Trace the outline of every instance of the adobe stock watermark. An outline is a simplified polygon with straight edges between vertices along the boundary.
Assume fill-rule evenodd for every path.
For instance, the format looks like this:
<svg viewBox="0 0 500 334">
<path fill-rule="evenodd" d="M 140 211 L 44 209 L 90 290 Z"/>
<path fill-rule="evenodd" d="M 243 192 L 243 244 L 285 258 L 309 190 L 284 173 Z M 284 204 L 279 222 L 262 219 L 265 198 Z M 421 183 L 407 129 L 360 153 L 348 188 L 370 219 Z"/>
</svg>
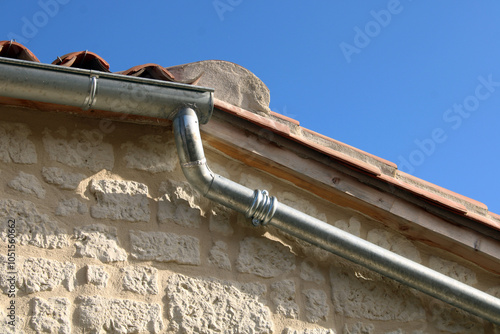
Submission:
<svg viewBox="0 0 500 334">
<path fill-rule="evenodd" d="M 20 33 L 12 32 L 8 33 L 7 38 L 9 40 L 14 40 L 22 44 L 28 44 L 32 39 L 36 37 L 40 30 L 46 26 L 50 21 L 53 18 L 58 14 L 61 6 L 67 4 L 72 0 L 39 0 L 37 3 L 40 9 L 30 16 L 25 16 L 21 17 L 22 27 L 21 25 Z"/>
<path fill-rule="evenodd" d="M 343 41 L 339 45 L 340 49 L 342 52 L 347 63 L 351 63 L 353 54 L 358 54 L 371 43 L 373 39 L 380 35 L 383 29 L 387 27 L 391 23 L 394 16 L 400 14 L 404 8 L 399 0 L 389 0 L 387 4 L 386 9 L 382 9 L 377 11 L 373 10 L 370 11 L 370 16 L 374 19 L 366 22 L 363 28 L 356 26 L 353 29 L 355 33 L 352 44 Z"/>
<path fill-rule="evenodd" d="M 10 328 L 15 330 L 16 326 L 16 278 L 17 274 L 16 263 L 16 228 L 17 228 L 15 219 L 8 219 L 7 224 L 7 255 L 7 262 L 5 263 L 6 267 L 4 268 L 6 277 L 4 278 L 8 285 L 8 289 L 7 294 L 9 299 L 10 299 L 6 308 L 7 314 L 7 324 Z"/>
<path fill-rule="evenodd" d="M 496 90 L 500 85 L 500 81 L 494 81 L 491 73 L 485 78 L 483 75 L 478 77 L 479 84 L 475 88 L 474 93 L 465 97 L 461 104 L 456 103 L 450 108 L 444 111 L 442 117 L 443 121 L 450 126 L 453 131 L 458 130 L 462 125 L 464 120 L 469 118 L 473 113 L 479 109 L 481 102 L 487 100 Z M 448 138 L 447 131 L 441 127 L 437 127 L 432 130 L 429 137 L 422 139 L 415 139 L 414 143 L 417 147 L 406 156 L 399 155 L 398 160 L 398 168 L 401 170 L 410 174 L 414 173 L 417 167 L 422 165 L 426 159 L 435 153 L 439 144 L 443 144 Z"/>
<path fill-rule="evenodd" d="M 224 21 L 224 15 L 227 11 L 231 12 L 244 1 L 242 0 L 213 0 L 212 4 L 220 20 L 220 21 Z"/>
</svg>

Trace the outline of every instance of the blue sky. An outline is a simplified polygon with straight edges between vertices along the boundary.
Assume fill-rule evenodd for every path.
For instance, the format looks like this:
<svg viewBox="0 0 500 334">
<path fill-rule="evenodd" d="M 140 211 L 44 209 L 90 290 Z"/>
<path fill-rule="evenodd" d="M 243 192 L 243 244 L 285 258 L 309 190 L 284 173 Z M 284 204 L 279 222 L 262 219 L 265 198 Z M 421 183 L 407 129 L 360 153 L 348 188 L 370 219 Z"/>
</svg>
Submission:
<svg viewBox="0 0 500 334">
<path fill-rule="evenodd" d="M 500 2 L 492 0 L 477 2 L 444 0 L 436 2 L 418 0 L 348 1 L 264 1 L 257 0 L 175 1 L 83 1 L 69 0 L 11 1 L 0 1 L 2 39 L 15 38 L 33 51 L 42 62 L 51 62 L 58 56 L 75 51 L 88 50 L 98 54 L 110 63 L 112 71 L 122 71 L 135 65 L 153 62 L 166 67 L 207 59 L 220 59 L 235 62 L 255 73 L 270 89 L 272 110 L 300 120 L 301 125 L 396 163 L 403 171 L 485 203 L 492 212 L 500 213 L 499 189 L 500 137 Z"/>
</svg>

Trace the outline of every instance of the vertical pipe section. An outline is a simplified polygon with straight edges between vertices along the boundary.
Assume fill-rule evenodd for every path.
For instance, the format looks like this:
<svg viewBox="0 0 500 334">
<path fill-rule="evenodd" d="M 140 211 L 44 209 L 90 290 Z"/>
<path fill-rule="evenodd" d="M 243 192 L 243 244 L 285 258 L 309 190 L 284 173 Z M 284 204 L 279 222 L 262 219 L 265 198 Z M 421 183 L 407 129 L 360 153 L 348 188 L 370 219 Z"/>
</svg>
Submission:
<svg viewBox="0 0 500 334">
<path fill-rule="evenodd" d="M 278 204 L 274 197 L 269 197 L 266 191 L 252 190 L 211 172 L 207 165 L 203 150 L 196 113 L 191 108 L 184 108 L 179 111 L 174 120 L 174 130 L 181 166 L 188 181 L 199 191 L 208 198 L 246 215 L 256 225 L 270 224 L 294 236 L 397 281 L 485 319 L 500 326 L 500 299 L 494 297 L 373 244 L 283 204 Z"/>
<path fill-rule="evenodd" d="M 175 139 L 181 166 L 185 176 L 193 187 L 206 197 L 237 211 L 242 212 L 246 211 L 252 205 L 253 199 L 253 191 L 234 182 L 212 172 L 207 165 L 202 144 L 197 116 L 193 109 L 186 107 L 180 110 L 175 117 L 173 122 L 174 128 Z M 233 189 L 228 193 L 227 189 Z"/>
</svg>

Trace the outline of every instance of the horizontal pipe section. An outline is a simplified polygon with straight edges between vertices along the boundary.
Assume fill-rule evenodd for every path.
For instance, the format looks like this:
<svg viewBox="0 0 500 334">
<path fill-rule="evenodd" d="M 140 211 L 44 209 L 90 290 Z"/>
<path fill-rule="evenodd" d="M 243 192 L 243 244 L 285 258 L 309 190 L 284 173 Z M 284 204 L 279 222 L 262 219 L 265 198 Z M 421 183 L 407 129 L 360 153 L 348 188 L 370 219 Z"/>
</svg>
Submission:
<svg viewBox="0 0 500 334">
<path fill-rule="evenodd" d="M 198 87 L 189 85 L 135 77 L 89 70 L 71 68 L 0 57 L 0 96 L 78 107 L 84 110 L 90 109 L 101 110 L 165 119 L 173 119 L 177 111 L 184 106 L 189 106 L 195 109 L 201 122 L 206 123 L 210 119 L 213 109 L 213 90 L 209 88 Z"/>
<path fill-rule="evenodd" d="M 495 323 L 500 325 L 500 300 L 490 295 L 408 259 L 330 225 L 285 205 L 279 204 L 275 214 L 269 224 L 274 226 L 289 234 L 306 241 L 369 269 L 429 295 Z"/>
<path fill-rule="evenodd" d="M 274 226 L 294 236 L 397 281 L 492 322 L 500 325 L 500 299 L 499 299 L 387 250 L 283 204 L 268 196 L 266 192 L 254 191 L 211 172 L 206 163 L 195 113 L 191 108 L 185 108 L 180 111 L 174 121 L 174 129 L 181 165 L 185 176 L 192 185 L 208 198 L 244 214 L 253 220 L 254 225 L 267 224 Z M 263 221 L 255 217 L 266 217 Z"/>
</svg>

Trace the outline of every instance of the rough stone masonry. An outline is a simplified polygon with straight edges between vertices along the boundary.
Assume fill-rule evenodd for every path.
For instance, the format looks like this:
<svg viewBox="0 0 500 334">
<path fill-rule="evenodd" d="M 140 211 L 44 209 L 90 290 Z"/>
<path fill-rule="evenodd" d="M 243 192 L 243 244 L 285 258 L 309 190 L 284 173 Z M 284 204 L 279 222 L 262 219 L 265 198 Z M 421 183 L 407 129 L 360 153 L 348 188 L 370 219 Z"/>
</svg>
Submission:
<svg viewBox="0 0 500 334">
<path fill-rule="evenodd" d="M 2 106 L 0 125 L 0 272 L 0 333 L 229 333 L 352 334 L 494 333 L 494 328 L 489 324 L 307 244 L 269 228 L 254 228 L 239 214 L 201 198 L 185 180 L 179 167 L 171 130 L 165 127 L 116 122 L 113 132 L 105 134 L 100 131 L 98 120 Z M 500 280 L 462 260 L 412 241 L 384 227 L 381 223 L 352 211 L 323 202 L 288 183 L 243 165 L 236 170 L 225 168 L 239 164 L 210 148 L 207 158 L 215 171 L 236 181 L 263 189 L 273 189 L 281 201 L 347 231 L 478 288 L 500 296 Z M 9 220 L 15 220 L 15 279 L 10 279 L 9 260 Z M 8 293 L 15 287 L 15 296 Z"/>
</svg>

